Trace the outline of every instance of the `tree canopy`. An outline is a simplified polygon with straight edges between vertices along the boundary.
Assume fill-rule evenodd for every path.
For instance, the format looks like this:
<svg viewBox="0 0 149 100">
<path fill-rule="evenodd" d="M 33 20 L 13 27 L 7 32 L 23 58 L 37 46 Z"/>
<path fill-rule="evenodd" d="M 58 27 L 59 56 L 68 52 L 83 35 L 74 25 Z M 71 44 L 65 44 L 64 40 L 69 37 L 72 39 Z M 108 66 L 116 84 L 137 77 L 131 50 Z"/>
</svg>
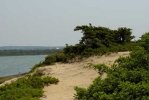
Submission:
<svg viewBox="0 0 149 100">
<path fill-rule="evenodd" d="M 134 37 L 130 28 L 122 27 L 121 27 L 116 30 L 110 29 L 106 27 L 97 26 L 99 27 L 94 26 L 91 24 L 88 25 L 76 26 L 74 30 L 75 31 L 81 31 L 82 34 L 83 32 L 83 37 L 81 39 L 79 43 L 73 46 L 68 46 L 68 45 L 64 48 L 64 52 L 65 54 L 74 55 L 72 54 L 79 55 L 86 55 L 92 53 L 98 54 L 98 53 L 102 52 L 106 52 L 106 49 L 112 51 L 116 51 L 115 46 L 124 46 L 119 48 L 122 48 L 118 50 L 118 47 L 117 50 L 118 51 L 124 50 L 123 47 L 127 47 L 124 49 L 126 50 L 130 48 L 123 45 L 127 44 L 132 43 L 132 40 Z M 102 50 L 103 49 L 105 50 Z M 112 50 L 113 49 L 115 50 Z"/>
<path fill-rule="evenodd" d="M 119 43 L 124 43 L 129 42 L 135 37 L 131 35 L 133 34 L 132 33 L 130 28 L 122 27 L 118 28 L 117 30 L 113 30 L 105 27 L 100 27 L 92 26 L 92 24 L 89 24 L 89 26 L 87 25 L 77 26 L 74 30 L 74 31 L 78 31 L 80 30 L 83 34 L 83 36 L 81 40 L 80 39 L 80 44 L 83 44 L 88 46 L 94 48 L 100 47 L 100 44 L 102 44 L 108 47 L 109 45 L 110 47 L 110 44 L 114 42 Z"/>
</svg>

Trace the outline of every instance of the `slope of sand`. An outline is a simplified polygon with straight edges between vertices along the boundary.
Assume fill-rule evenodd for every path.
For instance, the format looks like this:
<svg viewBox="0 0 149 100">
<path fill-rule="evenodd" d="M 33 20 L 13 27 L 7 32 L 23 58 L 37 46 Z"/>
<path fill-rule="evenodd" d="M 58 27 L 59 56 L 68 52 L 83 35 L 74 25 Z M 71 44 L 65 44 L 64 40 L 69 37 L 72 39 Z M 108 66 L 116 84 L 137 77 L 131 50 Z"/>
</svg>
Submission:
<svg viewBox="0 0 149 100">
<path fill-rule="evenodd" d="M 9 84 L 16 81 L 19 77 L 15 77 L 17 78 L 13 78 L 4 82 L 1 84 L 0 85 L 1 86 L 5 86 L 3 85 Z"/>
<path fill-rule="evenodd" d="M 73 100 L 73 97 L 75 93 L 74 87 L 76 86 L 83 87 L 88 87 L 97 76 L 99 76 L 95 70 L 85 67 L 88 66 L 90 64 L 100 64 L 105 63 L 103 64 L 109 65 L 113 64 L 114 61 L 120 56 L 128 56 L 129 52 L 118 52 L 120 53 L 115 53 L 108 55 L 100 56 L 102 57 L 97 56 L 91 57 L 84 60 L 80 62 L 78 62 L 67 64 L 58 63 L 54 65 L 50 66 L 46 66 L 44 67 L 39 69 L 39 70 L 43 70 L 46 75 L 54 76 L 55 77 L 59 79 L 60 81 L 57 85 L 53 85 L 46 87 L 44 87 L 44 97 L 40 98 L 43 100 Z"/>
</svg>

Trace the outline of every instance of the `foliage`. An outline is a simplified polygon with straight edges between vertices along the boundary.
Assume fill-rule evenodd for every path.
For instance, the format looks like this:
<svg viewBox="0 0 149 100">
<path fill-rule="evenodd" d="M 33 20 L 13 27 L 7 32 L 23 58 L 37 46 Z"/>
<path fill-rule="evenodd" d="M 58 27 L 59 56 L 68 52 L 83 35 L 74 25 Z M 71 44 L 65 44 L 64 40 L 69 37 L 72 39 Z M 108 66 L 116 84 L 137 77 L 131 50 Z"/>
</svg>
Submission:
<svg viewBox="0 0 149 100">
<path fill-rule="evenodd" d="M 77 87 L 75 89 L 77 93 L 75 95 L 76 100 L 149 100 L 149 55 L 148 50 L 149 46 L 148 45 L 149 43 L 148 38 L 148 34 L 146 34 L 142 36 L 140 41 L 141 41 L 142 46 L 140 47 L 136 47 L 130 54 L 130 56 L 126 57 L 120 57 L 110 69 L 106 70 L 104 70 L 102 69 L 107 69 L 108 68 L 103 65 L 99 65 L 94 68 L 96 68 L 100 71 L 103 70 L 104 73 L 105 71 L 107 74 L 107 78 L 103 80 L 99 77 L 95 79 L 92 85 L 86 89 Z"/>
<path fill-rule="evenodd" d="M 105 53 L 110 52 L 127 51 L 132 49 L 129 47 L 133 47 L 135 46 L 135 42 L 130 41 L 135 37 L 131 35 L 133 34 L 132 33 L 130 28 L 122 27 L 118 28 L 117 30 L 113 30 L 105 27 L 100 27 L 92 26 L 90 23 L 88 27 L 87 25 L 78 26 L 73 30 L 75 31 L 79 31 L 79 30 L 83 33 L 83 37 L 81 38 L 80 43 L 75 45 L 76 46 L 69 45 L 71 46 L 66 45 L 66 47 L 64 49 L 64 54 L 71 55 L 80 55 L 84 56 L 97 55 L 97 54 L 101 55 Z"/>
<path fill-rule="evenodd" d="M 17 81 L 10 83 L 12 84 L 6 84 L 5 86 L 1 86 L 0 89 L 0 100 L 39 100 L 39 98 L 43 96 L 43 91 L 42 89 L 45 85 L 56 84 L 58 83 L 58 79 L 51 77 L 43 77 L 35 75 L 28 75 L 28 76 L 21 78 L 20 77 Z"/>
<path fill-rule="evenodd" d="M 57 62 L 72 62 L 77 61 L 82 59 L 80 58 L 88 57 L 94 55 L 102 55 L 111 52 L 127 51 L 131 51 L 136 45 L 136 43 L 131 41 L 134 37 L 133 35 L 132 37 L 132 33 L 130 28 L 122 27 L 118 28 L 117 30 L 113 30 L 105 27 L 100 27 L 92 26 L 90 23 L 88 27 L 88 25 L 77 26 L 74 30 L 75 31 L 79 31 L 79 30 L 83 33 L 83 37 L 81 38 L 80 43 L 73 46 L 74 45 L 70 45 L 66 44 L 66 46 L 63 50 L 53 54 L 46 57 L 44 61 L 37 64 L 32 68 L 31 72 L 35 70 L 37 67 L 54 64 Z"/>
<path fill-rule="evenodd" d="M 109 69 L 108 66 L 107 66 L 104 64 L 98 64 L 100 65 L 95 65 L 92 67 L 96 70 L 98 70 L 98 74 L 100 75 L 104 75 L 102 74 L 108 72 Z"/>
<path fill-rule="evenodd" d="M 142 34 L 141 40 L 139 40 L 140 45 L 143 46 L 149 53 L 149 31 L 147 34 L 146 32 L 143 36 Z"/>
</svg>

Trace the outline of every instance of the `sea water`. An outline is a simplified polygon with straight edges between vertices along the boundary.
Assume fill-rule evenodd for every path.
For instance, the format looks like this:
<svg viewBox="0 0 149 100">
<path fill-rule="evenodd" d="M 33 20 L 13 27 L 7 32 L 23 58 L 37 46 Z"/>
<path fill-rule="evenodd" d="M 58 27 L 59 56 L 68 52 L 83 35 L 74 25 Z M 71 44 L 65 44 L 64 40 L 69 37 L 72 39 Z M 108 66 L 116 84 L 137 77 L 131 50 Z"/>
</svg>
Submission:
<svg viewBox="0 0 149 100">
<path fill-rule="evenodd" d="M 29 55 L 25 56 L 4 56 L 0 57 L 0 77 L 5 76 L 14 75 L 27 72 L 30 71 L 33 66 L 38 63 L 42 61 L 43 61 L 46 56 L 47 55 Z"/>
</svg>

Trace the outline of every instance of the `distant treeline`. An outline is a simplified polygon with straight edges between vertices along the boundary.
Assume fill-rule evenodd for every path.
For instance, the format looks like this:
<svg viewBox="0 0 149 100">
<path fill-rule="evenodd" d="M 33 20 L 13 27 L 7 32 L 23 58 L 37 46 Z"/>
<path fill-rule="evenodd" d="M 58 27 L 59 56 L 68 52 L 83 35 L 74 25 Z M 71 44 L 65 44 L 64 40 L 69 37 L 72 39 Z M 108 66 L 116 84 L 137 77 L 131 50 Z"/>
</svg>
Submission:
<svg viewBox="0 0 149 100">
<path fill-rule="evenodd" d="M 47 55 L 58 51 L 61 49 L 50 49 L 52 50 L 46 49 L 48 50 L 0 50 L 0 56 L 14 56 L 27 55 Z"/>
</svg>

